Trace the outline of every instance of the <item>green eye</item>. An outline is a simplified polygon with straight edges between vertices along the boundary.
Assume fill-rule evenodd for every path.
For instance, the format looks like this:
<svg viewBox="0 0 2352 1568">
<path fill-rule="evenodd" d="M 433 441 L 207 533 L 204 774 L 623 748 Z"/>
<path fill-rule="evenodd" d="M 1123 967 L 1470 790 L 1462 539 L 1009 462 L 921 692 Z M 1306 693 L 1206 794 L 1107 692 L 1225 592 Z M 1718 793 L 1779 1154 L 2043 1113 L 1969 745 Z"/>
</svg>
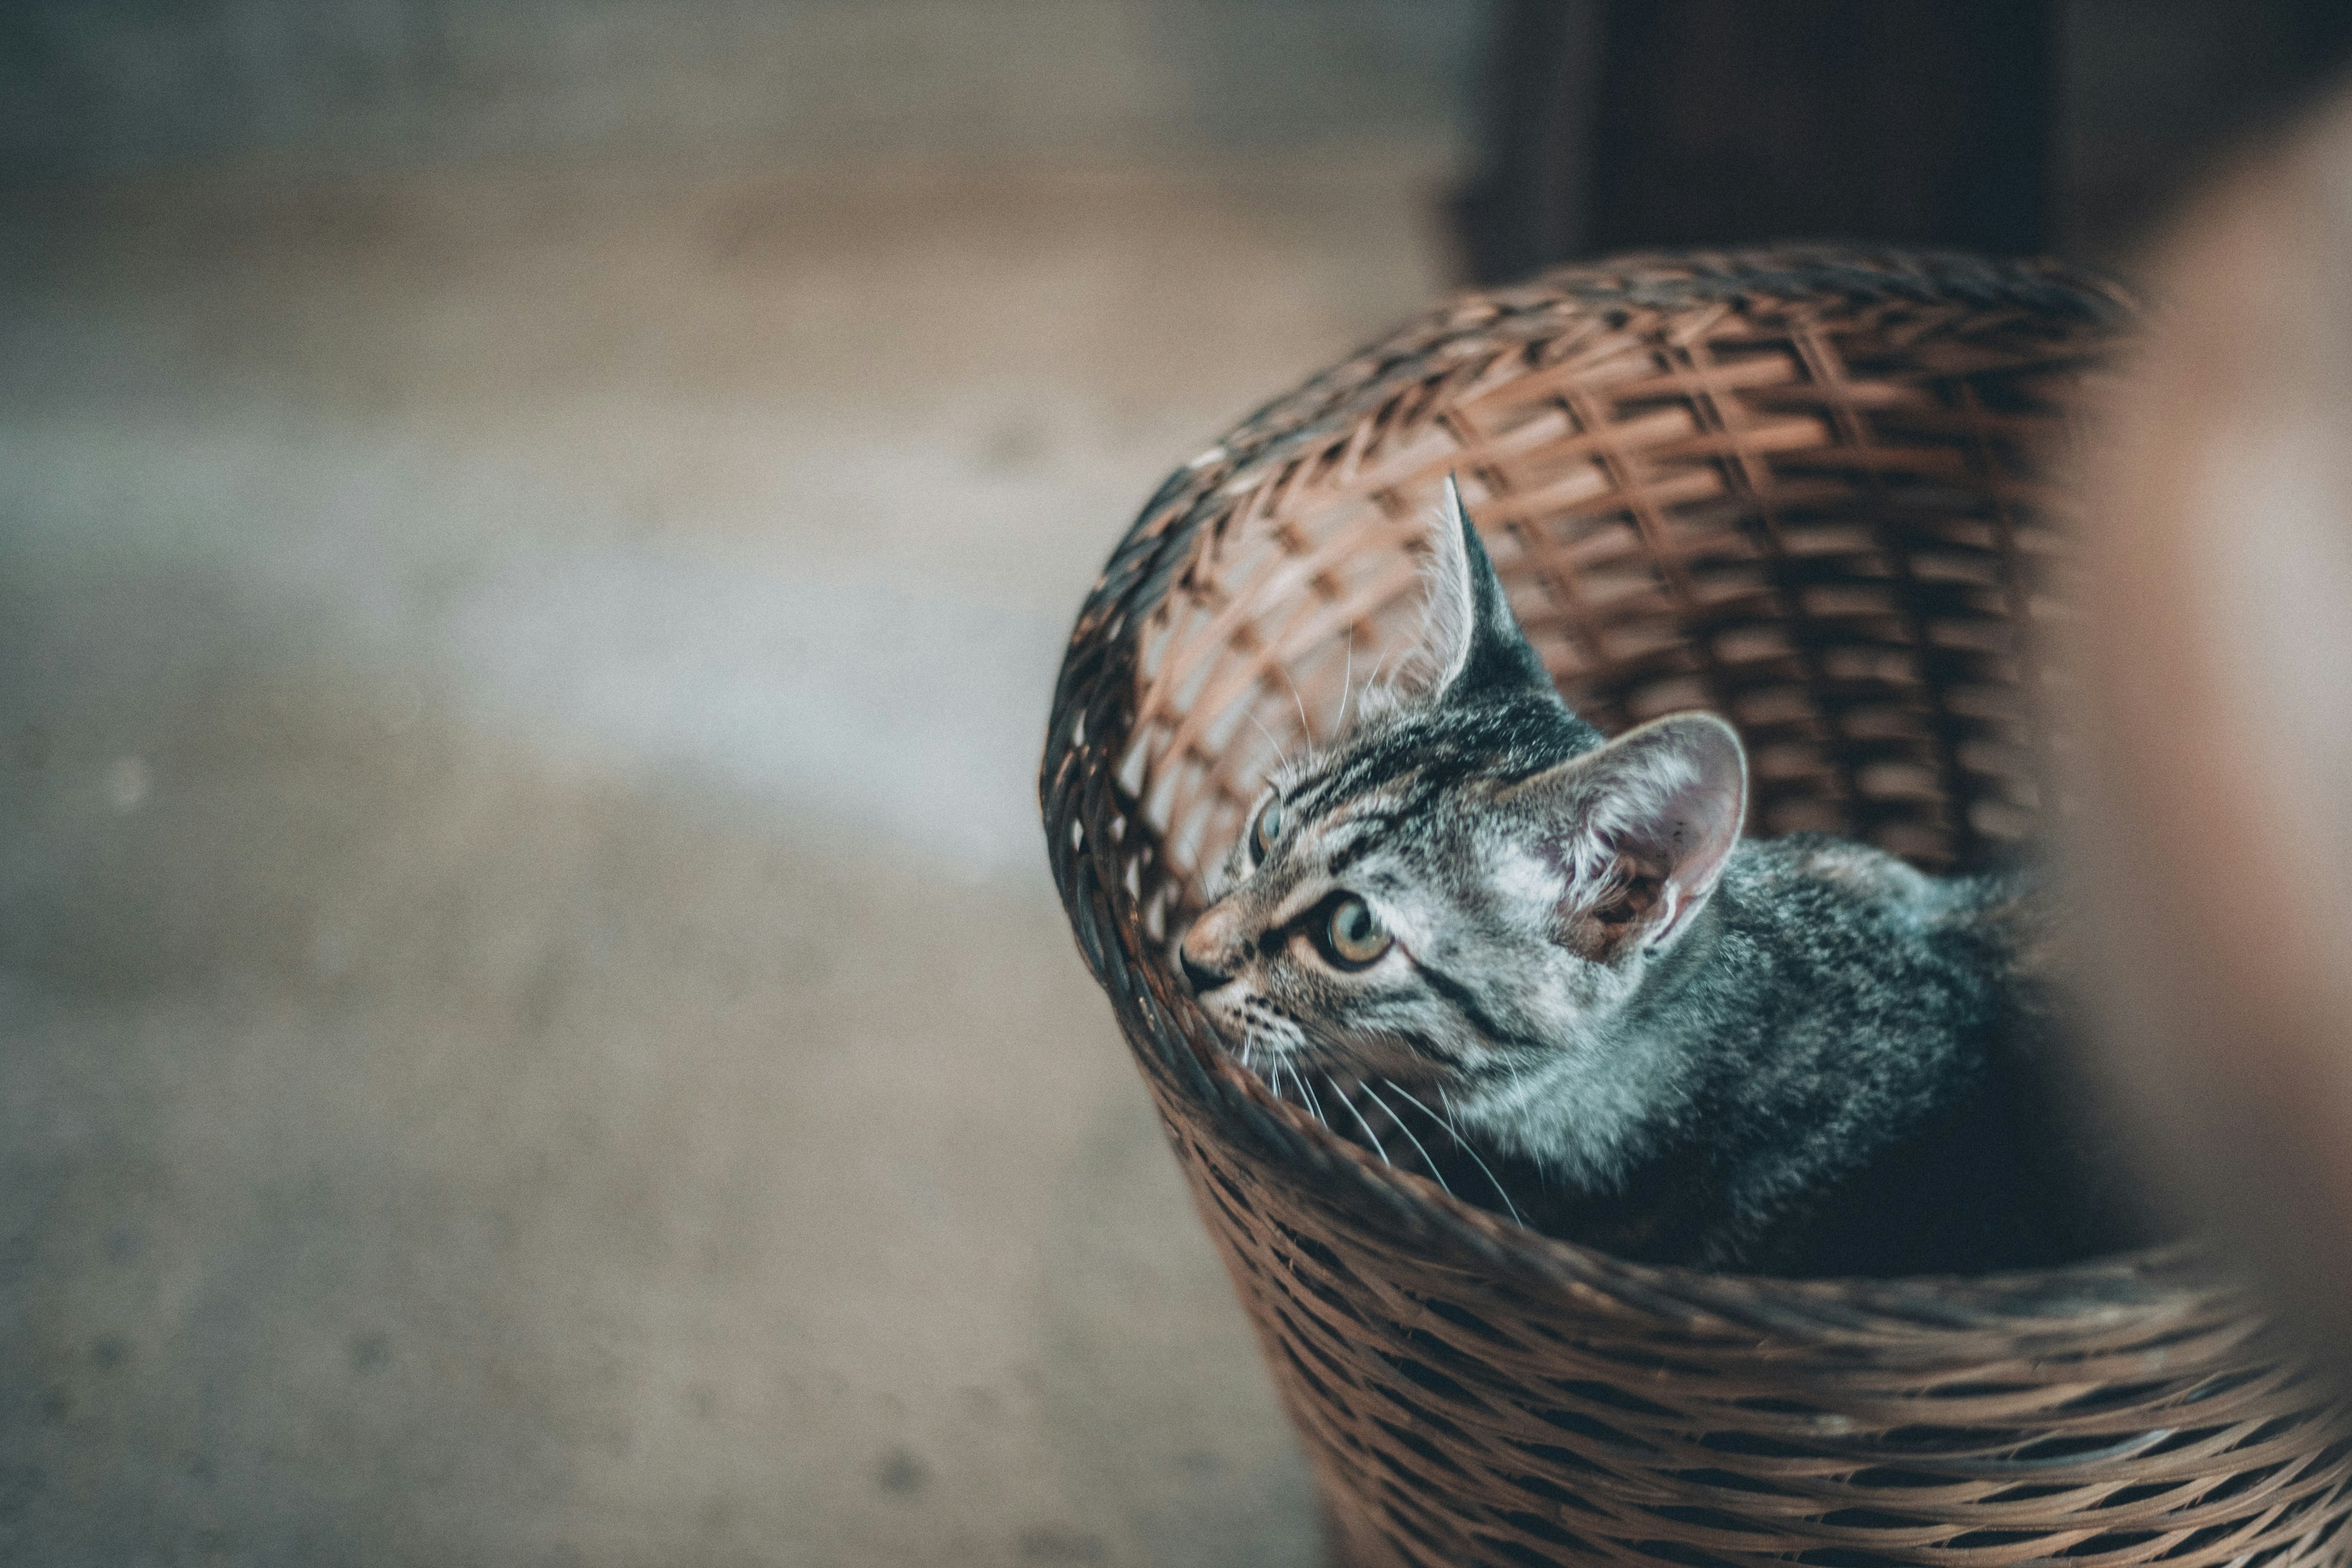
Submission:
<svg viewBox="0 0 2352 1568">
<path fill-rule="evenodd" d="M 1344 967 L 1361 969 L 1374 963 L 1387 952 L 1392 940 L 1380 921 L 1361 898 L 1350 895 L 1333 904 L 1328 925 L 1328 951 Z"/>
<path fill-rule="evenodd" d="M 1269 798 L 1257 815 L 1250 835 L 1254 855 L 1260 859 L 1269 853 L 1283 826 L 1283 810 L 1281 798 L 1276 795 Z"/>
</svg>

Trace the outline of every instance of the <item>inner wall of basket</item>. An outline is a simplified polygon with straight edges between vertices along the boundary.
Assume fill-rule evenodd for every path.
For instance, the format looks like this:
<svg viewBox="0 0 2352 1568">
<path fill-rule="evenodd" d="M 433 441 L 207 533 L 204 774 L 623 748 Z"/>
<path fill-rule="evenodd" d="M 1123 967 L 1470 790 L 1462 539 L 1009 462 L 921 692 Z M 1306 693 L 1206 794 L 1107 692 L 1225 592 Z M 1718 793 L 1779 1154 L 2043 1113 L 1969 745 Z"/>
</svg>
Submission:
<svg viewBox="0 0 2352 1568">
<path fill-rule="evenodd" d="M 1272 516 L 1246 508 L 1205 537 L 1202 553 L 1186 584 L 1164 600 L 1143 645 L 1148 683 L 1129 757 L 1131 788 L 1161 837 L 1165 890 L 1181 906 L 1195 901 L 1201 873 L 1222 858 L 1241 833 L 1244 817 L 1282 762 L 1342 734 L 1362 692 L 1393 677 L 1422 640 L 1424 597 L 1421 563 L 1438 496 L 1434 488 L 1417 499 L 1390 489 L 1318 498 L 1322 503 Z"/>
<path fill-rule="evenodd" d="M 2021 633 L 2031 595 L 2014 577 L 2051 542 L 2001 474 L 1968 483 L 1960 468 L 1927 463 L 1916 482 L 1890 486 L 1877 460 L 1865 479 L 1822 480 L 1842 444 L 1826 416 L 1797 414 L 1771 436 L 1782 450 L 1826 455 L 1792 467 L 1786 494 L 1743 469 L 1741 494 L 1704 461 L 1682 465 L 1633 505 L 1569 420 L 1544 430 L 1539 411 L 1513 428 L 1512 470 L 1498 477 L 1440 419 L 1415 439 L 1391 428 L 1381 435 L 1389 459 L 1319 483 L 1300 482 L 1305 458 L 1269 478 L 1202 533 L 1193 569 L 1157 610 L 1141 646 L 1142 691 L 1122 780 L 1156 832 L 1160 857 L 1131 886 L 1156 936 L 1198 908 L 1201 874 L 1224 856 L 1280 759 L 1340 733 L 1354 697 L 1420 646 L 1424 611 L 1420 564 L 1448 471 L 1455 471 L 1517 613 L 1570 704 L 1609 734 L 1663 713 L 1704 706 L 1731 718 L 1750 747 L 1752 833 L 1822 830 L 1869 840 L 1932 870 L 1967 864 L 2028 831 L 2042 801 L 2042 746 L 2024 689 L 2042 679 Z M 1647 437 L 1672 448 L 1671 417 Z M 1924 405 L 1918 418 L 1934 437 L 1937 410 Z"/>
</svg>

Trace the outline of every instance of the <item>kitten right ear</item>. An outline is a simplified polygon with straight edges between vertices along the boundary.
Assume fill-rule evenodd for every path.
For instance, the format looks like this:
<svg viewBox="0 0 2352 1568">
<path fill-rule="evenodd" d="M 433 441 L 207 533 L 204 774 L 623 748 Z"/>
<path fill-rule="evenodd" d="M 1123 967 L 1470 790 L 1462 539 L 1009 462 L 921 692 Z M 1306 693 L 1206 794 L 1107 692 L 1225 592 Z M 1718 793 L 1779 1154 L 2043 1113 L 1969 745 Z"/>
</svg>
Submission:
<svg viewBox="0 0 2352 1568">
<path fill-rule="evenodd" d="M 1545 846 L 1545 858 L 1564 868 L 1569 881 L 1557 910 L 1561 942 L 1591 959 L 1611 959 L 1636 945 L 1661 946 L 1683 931 L 1715 889 L 1740 834 L 1746 808 L 1747 764 L 1739 737 L 1728 723 L 1711 713 L 1689 712 L 1660 718 L 1513 787 L 1504 799 L 1532 813 L 1532 827 Z"/>
<path fill-rule="evenodd" d="M 1431 528 L 1428 577 L 1428 634 L 1423 654 L 1428 689 L 1442 701 L 1457 701 L 1503 690 L 1532 689 L 1557 695 L 1541 660 L 1519 626 L 1498 577 L 1465 507 L 1454 475 L 1445 481 L 1444 511 Z"/>
</svg>

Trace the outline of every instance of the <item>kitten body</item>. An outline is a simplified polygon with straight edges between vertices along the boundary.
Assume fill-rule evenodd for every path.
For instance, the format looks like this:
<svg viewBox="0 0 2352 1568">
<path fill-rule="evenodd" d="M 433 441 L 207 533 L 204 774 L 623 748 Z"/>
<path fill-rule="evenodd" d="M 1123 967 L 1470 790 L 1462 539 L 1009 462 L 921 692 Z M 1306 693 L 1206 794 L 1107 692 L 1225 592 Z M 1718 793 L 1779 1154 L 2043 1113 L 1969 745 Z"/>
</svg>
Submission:
<svg viewBox="0 0 2352 1568">
<path fill-rule="evenodd" d="M 1879 850 L 1816 835 L 1741 841 L 1747 765 L 1737 734 L 1712 715 L 1674 714 L 1607 742 L 1558 698 L 1449 485 L 1450 517 L 1433 538 L 1430 646 L 1421 679 L 1368 701 L 1351 732 L 1280 773 L 1178 949 L 1196 996 L 1244 1062 L 1341 1131 L 1387 1142 L 1468 1196 L 1488 1191 L 1536 1226 L 1638 1259 L 1784 1274 L 1956 1272 L 2051 1263 L 2126 1240 L 2127 1226 L 2066 1105 L 2074 1100 L 2052 1047 L 2057 1003 L 2041 963 L 2055 912 L 2031 876 L 1932 879 Z"/>
</svg>

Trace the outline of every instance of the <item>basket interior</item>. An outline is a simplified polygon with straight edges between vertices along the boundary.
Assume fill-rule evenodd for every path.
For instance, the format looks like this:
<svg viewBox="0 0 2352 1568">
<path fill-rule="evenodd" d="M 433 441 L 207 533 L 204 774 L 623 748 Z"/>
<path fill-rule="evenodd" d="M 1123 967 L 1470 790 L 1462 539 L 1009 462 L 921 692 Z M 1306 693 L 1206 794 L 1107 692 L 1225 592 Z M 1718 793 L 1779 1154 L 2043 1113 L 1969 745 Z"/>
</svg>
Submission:
<svg viewBox="0 0 2352 1568">
<path fill-rule="evenodd" d="M 1195 900 L 1199 871 L 1222 855 L 1281 753 L 1333 737 L 1353 688 L 1381 676 L 1418 639 L 1423 604 L 1415 556 L 1447 473 L 1456 474 L 1523 625 L 1571 705 L 1607 733 L 1677 709 L 1711 708 L 1737 724 L 1751 751 L 1751 833 L 1825 830 L 1867 840 L 1934 871 L 1969 865 L 2026 832 L 2049 797 L 2049 748 L 2035 700 L 2046 678 L 2037 649 L 2059 541 L 2030 458 L 2062 423 L 2076 355 L 2036 356 L 1932 331 L 1934 311 L 1900 302 L 1843 312 L 1702 306 L 1673 321 L 1591 321 L 1559 339 L 1504 344 L 1349 414 L 1230 487 L 1139 638 L 1139 703 L 1121 775 L 1161 848 L 1139 887 L 1158 928 Z"/>
</svg>

